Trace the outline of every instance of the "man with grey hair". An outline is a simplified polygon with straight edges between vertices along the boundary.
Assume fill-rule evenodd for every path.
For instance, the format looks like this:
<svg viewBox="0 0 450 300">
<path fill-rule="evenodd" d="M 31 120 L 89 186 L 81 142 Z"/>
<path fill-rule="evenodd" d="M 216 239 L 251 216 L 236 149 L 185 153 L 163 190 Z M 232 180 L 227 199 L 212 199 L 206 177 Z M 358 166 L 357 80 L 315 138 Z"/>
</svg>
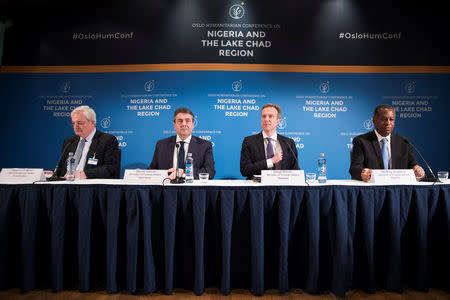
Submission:
<svg viewBox="0 0 450 300">
<path fill-rule="evenodd" d="M 72 124 L 75 135 L 66 139 L 63 144 L 61 156 L 53 176 L 62 177 L 66 175 L 66 162 L 70 151 L 74 154 L 76 168 L 75 175 L 75 179 L 98 178 L 120 178 L 120 151 L 118 147 L 117 139 L 112 135 L 96 130 L 96 115 L 94 110 L 88 106 L 83 105 L 75 108 L 71 113 Z"/>
</svg>

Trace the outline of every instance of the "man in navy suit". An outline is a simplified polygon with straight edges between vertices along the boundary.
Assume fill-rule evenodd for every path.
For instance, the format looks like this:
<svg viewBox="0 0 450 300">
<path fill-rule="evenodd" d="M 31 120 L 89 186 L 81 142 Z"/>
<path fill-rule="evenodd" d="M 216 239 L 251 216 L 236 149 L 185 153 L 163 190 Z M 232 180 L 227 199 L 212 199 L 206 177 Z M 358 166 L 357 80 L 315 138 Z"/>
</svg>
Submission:
<svg viewBox="0 0 450 300">
<path fill-rule="evenodd" d="M 156 145 L 152 161 L 148 169 L 168 169 L 169 175 L 169 179 L 175 179 L 175 171 L 178 163 L 179 171 L 179 178 L 184 172 L 184 164 L 188 153 L 191 153 L 194 160 L 194 178 L 198 179 L 200 173 L 209 173 L 209 178 L 213 179 L 215 174 L 213 153 L 212 148 L 212 143 L 203 139 L 192 135 L 194 124 L 194 115 L 190 109 L 183 107 L 175 110 L 173 119 L 174 125 L 177 135 L 166 138 L 158 141 Z"/>
<path fill-rule="evenodd" d="M 412 168 L 417 179 L 422 179 L 425 175 L 424 169 L 417 164 L 411 145 L 407 139 L 392 132 L 395 125 L 395 112 L 392 106 L 384 104 L 376 107 L 372 119 L 374 126 L 374 130 L 365 134 L 358 136 L 353 139 L 353 148 L 351 154 L 351 165 L 349 171 L 351 175 L 352 179 L 361 180 L 367 182 L 371 179 L 372 169 L 408 169 Z"/>
<path fill-rule="evenodd" d="M 55 170 L 54 176 L 59 177 L 65 176 L 66 172 L 66 163 L 69 151 L 75 154 L 76 160 L 76 170 L 74 173 L 76 179 L 97 178 L 120 178 L 120 163 L 121 165 L 120 151 L 118 147 L 118 142 L 115 136 L 96 130 L 96 115 L 94 110 L 88 106 L 80 106 L 71 111 L 71 116 L 73 128 L 75 135 L 64 140 L 61 157 Z"/>
<path fill-rule="evenodd" d="M 242 146 L 241 150 L 240 169 L 242 176 L 252 179 L 253 175 L 260 175 L 262 170 L 272 169 L 287 170 L 299 170 L 297 149 L 293 140 L 276 133 L 276 126 L 280 123 L 281 113 L 281 107 L 270 103 L 263 106 L 261 113 L 261 126 L 263 130 L 261 133 L 254 135 L 245 137 Z"/>
</svg>

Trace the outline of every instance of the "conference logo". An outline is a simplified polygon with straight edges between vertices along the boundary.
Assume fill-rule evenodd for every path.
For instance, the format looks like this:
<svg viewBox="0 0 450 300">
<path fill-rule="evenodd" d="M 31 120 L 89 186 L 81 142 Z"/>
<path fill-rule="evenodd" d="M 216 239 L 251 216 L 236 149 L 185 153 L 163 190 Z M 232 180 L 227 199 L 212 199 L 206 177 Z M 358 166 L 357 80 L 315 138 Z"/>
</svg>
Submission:
<svg viewBox="0 0 450 300">
<path fill-rule="evenodd" d="M 230 17 L 236 20 L 242 19 L 244 17 L 245 11 L 243 6 L 245 2 L 241 2 L 241 4 L 236 4 L 231 6 L 229 10 L 229 13 Z"/>
<path fill-rule="evenodd" d="M 194 116 L 194 126 L 195 128 L 198 124 L 198 116 L 196 116 L 198 115 Z"/>
<path fill-rule="evenodd" d="M 100 123 L 101 127 L 105 129 L 109 128 L 111 126 L 111 122 L 110 117 L 106 117 L 108 118 L 103 118 Z"/>
<path fill-rule="evenodd" d="M 329 92 L 330 90 L 330 85 L 329 81 L 327 81 L 323 83 L 319 86 L 320 92 L 324 94 Z"/>
<path fill-rule="evenodd" d="M 64 93 L 68 93 L 70 91 L 71 87 L 70 81 L 65 81 L 67 82 L 63 82 L 60 86 L 60 91 Z"/>
<path fill-rule="evenodd" d="M 150 92 L 154 90 L 155 86 L 155 81 L 153 80 L 151 81 L 149 81 L 145 83 L 144 87 L 145 91 Z"/>
<path fill-rule="evenodd" d="M 242 80 L 238 80 L 240 81 L 234 81 L 232 84 L 232 89 L 234 92 L 238 92 L 242 90 L 243 85 L 242 84 Z"/>
<path fill-rule="evenodd" d="M 372 130 L 373 128 L 373 123 L 371 119 L 367 119 L 369 120 L 365 120 L 363 123 L 363 127 L 367 130 Z"/>
<path fill-rule="evenodd" d="M 281 130 L 285 129 L 287 125 L 286 117 L 285 117 L 281 119 L 280 118 L 280 123 L 278 124 L 277 128 Z"/>
<path fill-rule="evenodd" d="M 405 85 L 405 89 L 408 94 L 413 94 L 415 91 L 415 82 L 410 82 Z"/>
</svg>

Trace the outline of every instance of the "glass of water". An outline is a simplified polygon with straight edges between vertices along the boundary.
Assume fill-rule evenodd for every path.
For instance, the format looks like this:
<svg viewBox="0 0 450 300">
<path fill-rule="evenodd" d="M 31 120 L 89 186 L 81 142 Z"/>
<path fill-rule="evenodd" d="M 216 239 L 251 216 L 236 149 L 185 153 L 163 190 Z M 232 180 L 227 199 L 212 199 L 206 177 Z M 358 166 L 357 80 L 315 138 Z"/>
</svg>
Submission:
<svg viewBox="0 0 450 300">
<path fill-rule="evenodd" d="M 199 173 L 199 179 L 201 183 L 207 183 L 209 179 L 209 173 Z"/>
<path fill-rule="evenodd" d="M 437 174 L 438 178 L 441 182 L 445 182 L 448 178 L 448 173 L 450 172 L 446 171 L 439 171 Z"/>
<path fill-rule="evenodd" d="M 316 174 L 314 173 L 306 173 L 306 182 L 310 184 L 310 183 L 314 183 L 316 179 Z"/>
</svg>

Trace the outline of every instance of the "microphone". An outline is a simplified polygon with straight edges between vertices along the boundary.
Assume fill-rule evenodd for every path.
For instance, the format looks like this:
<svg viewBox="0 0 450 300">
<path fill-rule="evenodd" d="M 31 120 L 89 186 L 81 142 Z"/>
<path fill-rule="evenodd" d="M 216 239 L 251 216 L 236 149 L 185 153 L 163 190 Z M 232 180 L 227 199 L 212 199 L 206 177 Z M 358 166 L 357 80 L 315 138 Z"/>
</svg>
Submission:
<svg viewBox="0 0 450 300">
<path fill-rule="evenodd" d="M 419 150 L 407 139 L 404 139 L 405 142 L 413 147 L 414 150 L 418 153 L 421 158 L 425 163 L 429 172 L 432 176 L 431 178 L 423 177 L 425 178 L 420 179 L 420 181 L 425 182 L 441 182 L 434 174 L 430 166 L 421 154 Z"/>
<path fill-rule="evenodd" d="M 183 178 L 178 176 L 179 166 L 178 161 L 179 155 L 180 143 L 176 143 L 175 148 L 176 146 L 177 151 L 176 160 L 176 168 L 175 173 L 176 171 L 176 175 L 175 179 L 171 180 L 170 182 L 173 184 L 177 184 L 184 183 L 185 181 Z"/>
<path fill-rule="evenodd" d="M 300 166 L 297 155 L 295 153 L 291 147 L 289 142 L 286 142 L 287 145 L 290 151 L 291 151 L 296 162 L 299 167 L 299 169 L 301 169 Z"/>
<path fill-rule="evenodd" d="M 62 181 L 66 180 L 66 178 L 57 176 L 56 173 L 58 171 L 59 167 L 59 163 L 64 156 L 70 145 L 72 145 L 72 143 L 68 143 L 63 149 L 55 167 L 54 172 L 53 170 L 53 174 L 51 177 L 47 178 L 47 181 Z"/>
</svg>

